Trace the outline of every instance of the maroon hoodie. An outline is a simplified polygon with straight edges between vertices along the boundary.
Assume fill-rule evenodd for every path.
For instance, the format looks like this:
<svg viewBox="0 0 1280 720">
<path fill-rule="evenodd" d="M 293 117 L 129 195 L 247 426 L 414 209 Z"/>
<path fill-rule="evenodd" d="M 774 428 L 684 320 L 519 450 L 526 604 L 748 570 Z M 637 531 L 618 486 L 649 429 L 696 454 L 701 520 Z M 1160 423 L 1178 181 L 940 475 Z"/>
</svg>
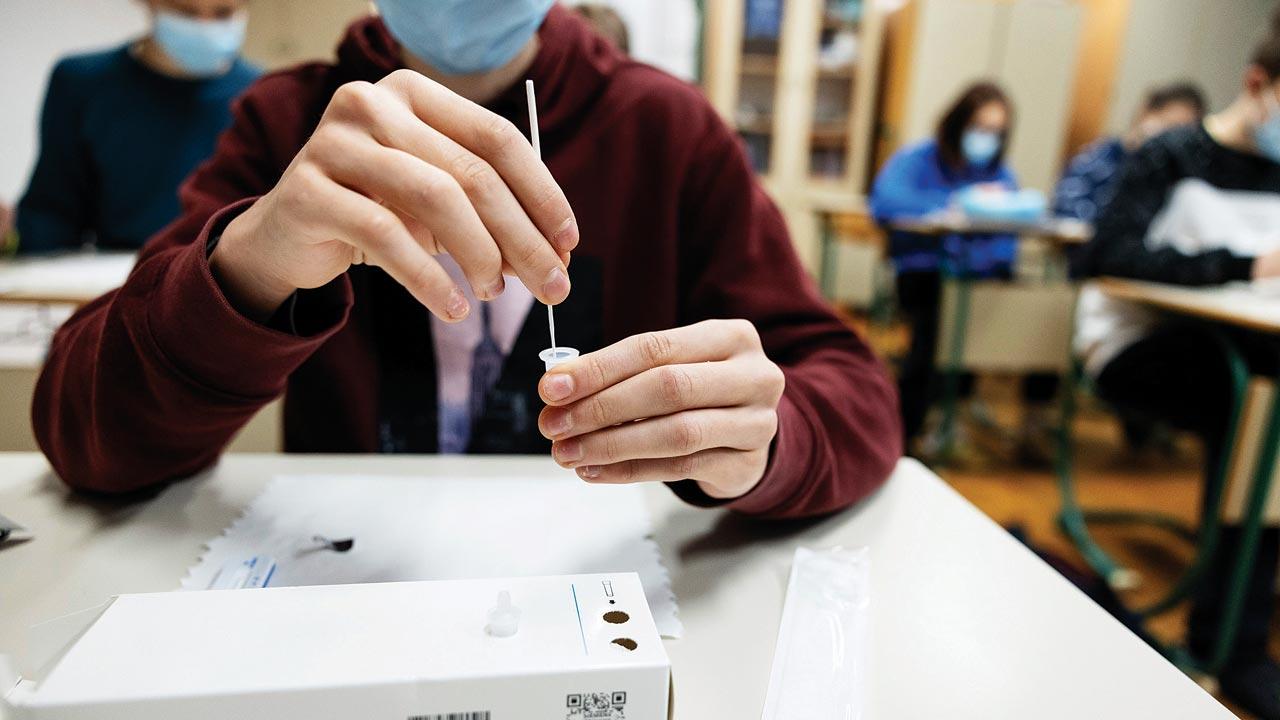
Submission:
<svg viewBox="0 0 1280 720">
<path fill-rule="evenodd" d="M 233 125 L 180 190 L 184 214 L 147 243 L 125 286 L 86 305 L 57 333 L 36 391 L 32 416 L 39 443 L 63 479 L 77 489 L 123 493 L 194 474 L 214 463 L 230 438 L 264 405 L 285 392 L 285 445 L 291 452 L 433 452 L 436 448 L 436 382 L 429 315 L 379 269 L 359 265 L 320 289 L 303 291 L 269 323 L 257 324 L 232 309 L 209 272 L 207 250 L 228 222 L 274 185 L 312 131 L 337 86 L 353 80 L 376 81 L 399 67 L 398 48 L 378 19 L 356 21 L 339 47 L 337 64 L 309 64 L 263 77 L 237 102 Z M 800 517 L 834 511 L 860 500 L 886 479 L 900 454 L 900 430 L 893 384 L 866 345 L 834 316 L 797 260 L 780 215 L 756 181 L 736 138 L 695 88 L 627 58 L 597 36 L 574 13 L 556 5 L 540 30 L 541 48 L 528 74 L 538 86 L 544 159 L 574 208 L 582 238 L 571 265 L 572 295 L 557 312 L 564 343 L 587 352 L 635 334 L 717 318 L 746 318 L 756 325 L 768 356 L 786 371 L 786 387 L 768 468 L 758 487 L 728 505 L 745 513 Z M 471 452 L 549 452 L 550 443 L 536 433 L 538 358 L 546 333 L 545 313 L 531 312 L 473 433 Z M 527 129 L 519 85 L 489 107 Z M 717 504 L 687 481 L 671 485 L 682 498 L 699 505 Z"/>
</svg>

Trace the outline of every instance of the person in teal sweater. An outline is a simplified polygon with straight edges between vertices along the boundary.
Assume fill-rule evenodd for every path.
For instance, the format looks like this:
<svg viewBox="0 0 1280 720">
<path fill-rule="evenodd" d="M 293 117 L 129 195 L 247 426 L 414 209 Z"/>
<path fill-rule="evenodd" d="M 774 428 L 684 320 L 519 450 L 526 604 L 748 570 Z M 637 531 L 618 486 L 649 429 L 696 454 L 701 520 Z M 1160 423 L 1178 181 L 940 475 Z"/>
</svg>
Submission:
<svg viewBox="0 0 1280 720">
<path fill-rule="evenodd" d="M 24 254 L 76 249 L 88 243 L 104 249 L 134 249 L 179 215 L 178 184 L 212 152 L 218 136 L 231 122 L 231 102 L 259 76 L 259 70 L 239 57 L 247 18 L 247 0 L 147 0 L 153 24 L 147 36 L 114 49 L 64 58 L 53 68 L 40 121 L 40 149 L 30 181 L 17 209 L 18 252 Z"/>
</svg>

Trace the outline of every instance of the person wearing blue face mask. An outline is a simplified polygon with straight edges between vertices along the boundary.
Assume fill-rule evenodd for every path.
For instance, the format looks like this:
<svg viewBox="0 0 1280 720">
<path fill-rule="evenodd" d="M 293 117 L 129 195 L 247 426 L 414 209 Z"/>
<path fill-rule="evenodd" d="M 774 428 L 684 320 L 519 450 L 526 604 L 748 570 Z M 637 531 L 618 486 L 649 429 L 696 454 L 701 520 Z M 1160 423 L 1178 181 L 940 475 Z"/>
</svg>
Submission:
<svg viewBox="0 0 1280 720">
<path fill-rule="evenodd" d="M 217 136 L 231 123 L 231 101 L 257 78 L 260 71 L 239 57 L 247 21 L 247 0 L 147 0 L 152 29 L 145 37 L 110 50 L 65 58 L 56 65 L 50 79 L 40 122 L 40 148 L 31 179 L 17 209 L 18 252 L 26 254 L 73 249 L 89 243 L 105 249 L 134 249 L 179 215 L 178 186 L 196 165 L 212 153 Z"/>
<path fill-rule="evenodd" d="M 1005 93 L 994 83 L 982 82 L 967 88 L 948 109 L 938 125 L 935 137 L 903 147 L 888 160 L 874 182 L 870 199 L 873 216 L 880 222 L 925 216 L 949 208 L 957 192 L 979 185 L 1017 190 L 1017 180 L 1003 160 L 1013 125 L 1013 105 Z M 1008 274 L 1014 257 L 1014 239 L 1006 237 L 983 238 L 963 243 L 953 237 L 944 240 L 896 231 L 891 236 L 891 252 L 898 274 L 936 274 L 942 264 L 962 261 L 968 272 L 985 277 Z"/>
<path fill-rule="evenodd" d="M 1243 74 L 1242 91 L 1230 106 L 1199 123 L 1162 133 L 1135 151 L 1121 168 L 1113 197 L 1097 218 L 1095 236 L 1075 257 L 1077 275 L 1114 276 L 1178 285 L 1203 286 L 1280 277 L 1280 36 L 1260 44 Z M 1197 435 L 1204 446 L 1205 495 L 1220 481 L 1217 471 L 1228 452 L 1232 370 L 1214 335 L 1201 325 L 1175 322 L 1087 287 L 1080 295 L 1076 342 L 1098 395 L 1122 412 L 1162 421 Z M 1241 620 L 1232 655 L 1218 677 L 1224 696 L 1264 720 L 1280 720 L 1280 666 L 1268 651 L 1280 546 L 1280 530 L 1264 528 L 1246 588 Z M 1202 660 L 1210 658 L 1220 634 L 1231 570 L 1243 547 L 1241 527 L 1227 523 L 1198 583 L 1188 623 L 1187 643 L 1193 655 Z M 1242 353 L 1252 375 L 1274 378 L 1280 367 L 1280 348 L 1264 337 L 1223 329 Z"/>
<path fill-rule="evenodd" d="M 966 88 L 941 118 L 934 138 L 906 146 L 891 157 L 875 179 L 869 201 L 873 217 L 883 225 L 897 219 L 917 218 L 949 208 L 958 192 L 975 186 L 1016 190 L 1019 183 L 1004 160 L 1013 126 L 1013 104 L 1000 87 L 991 82 L 980 82 Z M 890 230 L 890 251 L 897 273 L 897 293 L 900 306 L 912 328 L 912 341 L 898 378 L 906 443 L 910 443 L 922 431 L 928 409 L 941 387 L 935 367 L 938 315 L 941 296 L 941 269 L 962 267 L 972 276 L 983 278 L 1010 278 L 1016 249 L 1016 238 L 1002 235 L 944 238 Z M 1023 435 L 1028 445 L 1043 432 L 1047 407 L 1057 388 L 1053 377 L 1034 375 L 1026 377 L 1022 393 L 1027 404 Z M 960 394 L 971 393 L 972 377 L 964 377 Z"/>
<path fill-rule="evenodd" d="M 182 184 L 183 215 L 145 243 L 135 270 L 119 290 L 82 308 L 57 332 L 33 401 L 33 428 L 61 478 L 75 487 L 118 493 L 164 483 L 208 466 L 262 404 L 284 393 L 284 448 L 296 452 L 544 454 L 591 483 L 665 482 L 688 503 L 777 518 L 829 514 L 864 497 L 886 479 L 901 454 L 892 380 L 866 344 L 825 303 L 798 259 L 781 214 L 758 182 L 737 136 L 696 88 L 627 56 L 568 6 L 548 0 L 377 0 L 378 13 L 352 22 L 331 63 L 311 63 L 269 74 L 242 94 L 215 153 Z M 585 352 L 548 372 L 538 354 L 547 344 L 550 322 L 541 304 L 555 305 L 556 342 Z M 531 144 L 526 80 L 535 86 L 540 153 Z"/>
</svg>

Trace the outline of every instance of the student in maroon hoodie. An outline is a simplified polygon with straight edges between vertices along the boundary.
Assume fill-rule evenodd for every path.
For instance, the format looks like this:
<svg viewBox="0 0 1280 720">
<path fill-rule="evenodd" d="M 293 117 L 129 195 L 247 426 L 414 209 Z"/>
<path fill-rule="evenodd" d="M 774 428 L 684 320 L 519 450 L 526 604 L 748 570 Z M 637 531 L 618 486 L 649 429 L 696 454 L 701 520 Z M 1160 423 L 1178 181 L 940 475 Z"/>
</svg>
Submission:
<svg viewBox="0 0 1280 720">
<path fill-rule="evenodd" d="M 832 512 L 860 500 L 886 479 L 901 451 L 894 390 L 881 364 L 823 303 L 795 256 L 781 217 L 753 176 L 736 138 L 694 88 L 627 58 L 569 11 L 546 0 L 380 0 L 381 17 L 357 21 L 339 48 L 337 64 L 310 64 L 264 77 L 242 97 L 214 155 L 183 184 L 183 215 L 149 241 L 125 286 L 83 307 L 57 334 L 36 392 L 32 418 L 41 446 L 66 483 L 89 491 L 124 492 L 187 476 L 212 464 L 234 433 L 262 406 L 285 393 L 285 445 L 290 452 L 546 452 L 590 482 L 666 481 L 686 501 L 774 517 Z M 549 344 L 546 316 L 534 302 L 555 303 L 560 344 L 581 348 L 585 356 L 544 375 L 538 352 Z M 537 83 L 544 167 L 527 141 L 523 79 Z"/>
</svg>

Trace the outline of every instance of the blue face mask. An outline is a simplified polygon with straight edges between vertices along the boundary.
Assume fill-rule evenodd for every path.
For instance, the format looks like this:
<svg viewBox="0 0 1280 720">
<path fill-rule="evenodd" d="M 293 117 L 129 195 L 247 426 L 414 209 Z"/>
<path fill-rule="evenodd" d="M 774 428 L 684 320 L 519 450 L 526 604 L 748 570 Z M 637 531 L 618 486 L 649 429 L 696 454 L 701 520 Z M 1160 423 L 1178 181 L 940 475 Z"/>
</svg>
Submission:
<svg viewBox="0 0 1280 720">
<path fill-rule="evenodd" d="M 434 68 L 450 75 L 467 75 L 490 71 L 510 62 L 534 35 L 551 7 L 553 0 L 376 0 L 384 24 L 407 52 Z"/>
<path fill-rule="evenodd" d="M 1280 104 L 1269 88 L 1263 91 L 1264 102 L 1267 113 L 1267 118 L 1253 130 L 1254 142 L 1261 154 L 1276 163 L 1280 163 Z"/>
<path fill-rule="evenodd" d="M 967 130 L 962 137 L 962 152 L 965 158 L 972 167 L 984 167 L 990 164 L 998 154 L 1001 148 L 1001 139 L 998 134 L 983 130 Z"/>
<path fill-rule="evenodd" d="M 199 20 L 161 9 L 156 13 L 154 37 L 169 58 L 182 70 L 190 75 L 204 77 L 215 75 L 227 70 L 238 54 L 245 38 L 246 15 L 241 13 L 224 20 Z"/>
</svg>

